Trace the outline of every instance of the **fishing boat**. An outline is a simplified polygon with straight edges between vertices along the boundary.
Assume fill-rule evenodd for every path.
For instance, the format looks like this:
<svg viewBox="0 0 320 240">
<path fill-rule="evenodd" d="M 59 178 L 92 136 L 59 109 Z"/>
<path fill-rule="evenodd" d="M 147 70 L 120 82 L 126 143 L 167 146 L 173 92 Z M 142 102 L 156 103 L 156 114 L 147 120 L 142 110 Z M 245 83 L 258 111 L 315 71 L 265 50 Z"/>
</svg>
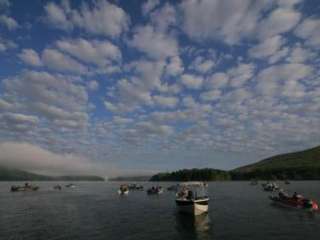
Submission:
<svg viewBox="0 0 320 240">
<path fill-rule="evenodd" d="M 65 186 L 65 187 L 69 188 L 73 188 L 77 187 L 73 184 L 71 183 L 66 185 Z"/>
<path fill-rule="evenodd" d="M 268 191 L 271 192 L 279 190 L 279 187 L 276 183 L 272 182 L 266 182 L 268 183 L 263 183 L 262 186 L 264 191 Z"/>
<path fill-rule="evenodd" d="M 195 215 L 199 215 L 208 212 L 209 200 L 210 200 L 208 196 L 207 189 L 206 185 L 204 183 L 200 182 L 185 182 L 187 183 L 183 183 L 179 184 L 178 192 L 177 192 L 175 201 L 178 211 Z"/>
<path fill-rule="evenodd" d="M 128 185 L 124 184 L 123 184 L 121 185 L 120 186 L 120 187 L 118 191 L 118 194 L 121 195 L 128 195 L 129 194 L 129 190 Z"/>
<path fill-rule="evenodd" d="M 151 187 L 151 188 L 147 190 L 147 193 L 148 195 L 161 194 L 163 193 L 163 188 L 160 186 L 153 187 L 155 186 Z"/>
<path fill-rule="evenodd" d="M 62 186 L 60 185 L 56 185 L 52 188 L 55 190 L 62 190 Z"/>
<path fill-rule="evenodd" d="M 134 190 L 132 191 L 139 190 L 140 191 L 144 189 L 145 188 L 141 185 L 135 184 L 129 184 L 128 186 L 129 190 Z"/>
<path fill-rule="evenodd" d="M 11 192 L 19 192 L 32 191 L 36 191 L 40 188 L 38 186 L 30 185 L 29 183 L 25 183 L 24 186 L 17 186 L 15 185 L 11 186 Z"/>
<path fill-rule="evenodd" d="M 310 211 L 318 211 L 319 209 L 318 205 L 314 200 L 308 199 L 299 194 L 295 193 L 294 192 L 293 196 L 289 196 L 287 193 L 280 191 L 278 196 L 271 196 L 269 197 L 271 201 L 272 200 L 273 203 L 283 207 L 287 207 L 291 208 L 302 209 Z"/>
</svg>

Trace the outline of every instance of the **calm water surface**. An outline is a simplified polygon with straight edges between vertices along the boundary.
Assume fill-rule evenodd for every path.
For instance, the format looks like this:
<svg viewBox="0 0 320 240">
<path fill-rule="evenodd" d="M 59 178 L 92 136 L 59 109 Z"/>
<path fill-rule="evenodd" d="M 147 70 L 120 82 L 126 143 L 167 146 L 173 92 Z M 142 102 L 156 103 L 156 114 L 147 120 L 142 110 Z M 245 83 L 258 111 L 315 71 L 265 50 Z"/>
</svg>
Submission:
<svg viewBox="0 0 320 240">
<path fill-rule="evenodd" d="M 12 193 L 8 191 L 12 183 L 0 182 L 0 239 L 7 240 L 98 240 L 103 239 L 107 240 L 182 239 L 228 239 L 233 240 L 246 239 L 288 239 L 292 240 L 299 239 L 319 239 L 320 233 L 320 214 L 313 214 L 303 211 L 276 207 L 271 204 L 267 197 L 269 193 L 263 192 L 260 186 L 250 186 L 248 182 L 215 182 L 209 184 L 209 194 L 211 198 L 209 214 L 195 218 L 177 214 L 175 210 L 174 193 L 168 192 L 158 196 L 149 196 L 144 192 L 130 192 L 128 196 L 119 196 L 116 191 L 120 183 L 110 183 L 106 182 L 96 183 L 77 182 L 77 188 L 58 191 L 52 190 L 53 183 L 42 182 L 38 184 L 41 189 L 37 192 L 22 192 Z M 282 186 L 290 191 L 296 191 L 320 201 L 320 181 L 312 182 L 293 182 L 289 185 Z M 145 188 L 152 185 L 150 183 L 144 183 Z M 171 183 L 161 183 L 165 187 Z"/>
</svg>

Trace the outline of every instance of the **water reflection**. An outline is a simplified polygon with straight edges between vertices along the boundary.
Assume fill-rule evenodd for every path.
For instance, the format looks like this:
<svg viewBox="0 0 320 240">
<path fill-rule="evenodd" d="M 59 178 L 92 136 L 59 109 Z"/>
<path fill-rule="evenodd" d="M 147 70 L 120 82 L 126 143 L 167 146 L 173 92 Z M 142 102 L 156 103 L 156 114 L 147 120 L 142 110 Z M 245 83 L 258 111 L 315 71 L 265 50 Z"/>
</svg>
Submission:
<svg viewBox="0 0 320 240">
<path fill-rule="evenodd" d="M 176 213 L 176 226 L 177 232 L 181 235 L 181 239 L 208 239 L 212 239 L 212 235 L 211 238 L 210 238 L 209 233 L 211 229 L 211 223 L 210 218 L 208 214 L 203 214 L 198 216 L 194 216 L 186 214 Z"/>
</svg>

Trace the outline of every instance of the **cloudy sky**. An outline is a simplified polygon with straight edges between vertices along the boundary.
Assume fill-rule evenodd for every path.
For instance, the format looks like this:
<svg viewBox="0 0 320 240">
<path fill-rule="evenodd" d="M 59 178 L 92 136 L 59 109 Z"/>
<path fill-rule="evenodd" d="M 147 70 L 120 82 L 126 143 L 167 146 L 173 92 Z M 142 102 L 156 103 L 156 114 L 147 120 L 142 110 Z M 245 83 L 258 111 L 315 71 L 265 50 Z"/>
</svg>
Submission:
<svg viewBox="0 0 320 240">
<path fill-rule="evenodd" d="M 275 154 L 320 145 L 320 2 L 316 0 L 190 0 L 172 1 L 150 0 L 113 1 L 101 0 L 88 1 L 0 0 L 0 164 L 16 166 L 39 172 L 95 172 L 109 176 L 121 174 L 134 174 L 194 167 L 209 167 L 229 169 Z"/>
</svg>

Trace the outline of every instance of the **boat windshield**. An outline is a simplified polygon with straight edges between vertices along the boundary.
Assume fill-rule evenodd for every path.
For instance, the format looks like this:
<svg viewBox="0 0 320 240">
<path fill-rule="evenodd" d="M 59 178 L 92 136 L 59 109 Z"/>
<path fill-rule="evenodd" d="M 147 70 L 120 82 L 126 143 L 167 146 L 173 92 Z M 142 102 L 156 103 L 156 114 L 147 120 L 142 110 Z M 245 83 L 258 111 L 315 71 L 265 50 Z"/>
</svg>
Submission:
<svg viewBox="0 0 320 240">
<path fill-rule="evenodd" d="M 184 194 L 180 194 L 182 197 L 183 195 L 187 196 L 188 194 L 192 194 L 193 198 L 196 199 L 208 197 L 208 193 L 207 188 L 205 184 L 195 184 L 191 183 L 193 184 L 179 184 L 178 191 L 178 193 L 186 193 Z M 188 193 L 191 191 L 193 193 Z"/>
</svg>

